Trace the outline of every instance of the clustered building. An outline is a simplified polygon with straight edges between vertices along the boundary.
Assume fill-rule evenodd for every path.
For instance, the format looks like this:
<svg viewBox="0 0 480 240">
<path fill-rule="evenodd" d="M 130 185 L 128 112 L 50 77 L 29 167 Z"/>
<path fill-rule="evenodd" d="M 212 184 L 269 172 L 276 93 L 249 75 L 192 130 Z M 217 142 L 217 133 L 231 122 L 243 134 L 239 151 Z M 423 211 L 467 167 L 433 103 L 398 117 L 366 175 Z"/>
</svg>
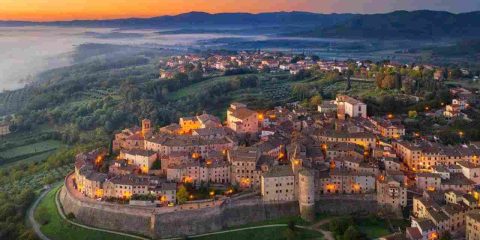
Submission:
<svg viewBox="0 0 480 240">
<path fill-rule="evenodd" d="M 402 139 L 406 131 L 400 119 L 390 114 L 384 118 L 367 116 L 367 104 L 350 96 L 340 95 L 334 100 L 325 102 L 318 106 L 318 111 L 312 112 L 294 104 L 259 112 L 255 111 L 240 103 L 232 103 L 228 109 L 225 124 L 215 116 L 204 113 L 197 116 L 180 118 L 179 122 L 165 126 L 156 131 L 149 120 L 142 120 L 142 126 L 123 130 L 115 135 L 112 148 L 119 153 L 105 174 L 99 171 L 99 162 L 104 161 L 102 153 L 95 152 L 78 155 L 75 165 L 75 182 L 79 191 L 91 198 L 129 198 L 135 195 L 152 194 L 159 202 L 174 203 L 177 186 L 187 182 L 199 187 L 203 184 L 214 184 L 222 186 L 235 186 L 242 190 L 247 189 L 259 193 L 265 202 L 298 201 L 302 218 L 314 219 L 315 201 L 333 195 L 371 195 L 383 210 L 399 213 L 402 209 L 413 204 L 412 225 L 407 229 L 406 236 L 411 239 L 429 239 L 441 236 L 446 232 L 476 240 L 480 234 L 475 226 L 479 224 L 479 213 L 472 210 L 479 207 L 478 194 L 475 185 L 480 183 L 479 149 L 473 145 L 447 146 L 425 140 L 408 141 Z M 412 203 L 408 197 L 407 191 L 416 193 Z"/>
</svg>

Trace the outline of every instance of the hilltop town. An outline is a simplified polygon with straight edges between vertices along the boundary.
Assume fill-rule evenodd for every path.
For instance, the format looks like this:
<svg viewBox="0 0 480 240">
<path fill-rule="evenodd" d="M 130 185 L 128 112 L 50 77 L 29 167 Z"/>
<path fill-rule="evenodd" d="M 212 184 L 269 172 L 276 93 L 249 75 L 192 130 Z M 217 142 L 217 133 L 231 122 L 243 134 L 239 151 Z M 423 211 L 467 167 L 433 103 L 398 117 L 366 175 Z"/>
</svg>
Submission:
<svg viewBox="0 0 480 240">
<path fill-rule="evenodd" d="M 429 64 L 403 64 L 393 61 L 387 61 L 383 63 L 374 62 L 369 60 L 348 61 L 320 59 L 317 55 L 293 54 L 289 54 L 281 52 L 253 51 L 240 51 L 236 53 L 212 53 L 194 54 L 176 55 L 160 60 L 159 65 L 160 66 L 159 75 L 159 79 L 173 79 L 179 73 L 187 73 L 193 70 L 198 70 L 204 75 L 214 74 L 220 72 L 225 73 L 228 75 L 253 72 L 288 72 L 292 75 L 305 74 L 305 70 L 318 69 L 322 71 L 336 71 L 340 73 L 344 73 L 348 70 L 351 76 L 366 80 L 369 79 L 374 79 L 379 68 L 393 69 L 398 68 L 411 68 L 415 71 L 423 70 L 432 71 L 433 79 L 439 81 L 444 80 L 453 75 L 457 77 L 467 76 L 471 76 L 475 82 L 480 78 L 468 68 L 462 68 L 450 69 Z"/>
<path fill-rule="evenodd" d="M 471 239 L 479 237 L 480 212 L 476 209 L 480 204 L 476 185 L 480 183 L 479 147 L 469 144 L 447 146 L 415 132 L 410 139 L 406 137 L 408 130 L 403 124 L 403 117 L 390 114 L 383 116 L 370 116 L 365 103 L 348 95 L 338 95 L 334 100 L 322 102 L 313 112 L 297 104 L 276 107 L 272 109 L 259 111 L 240 103 L 230 103 L 225 122 L 208 113 L 180 118 L 178 122 L 157 128 L 147 119 L 141 120 L 141 125 L 125 129 L 116 134 L 110 148 L 76 155 L 75 172 L 67 178 L 67 186 L 78 193 L 79 197 L 125 205 L 134 205 L 176 211 L 215 207 L 233 197 L 260 198 L 264 203 L 287 202 L 298 202 L 301 217 L 309 222 L 315 219 L 315 201 L 331 196 L 337 196 L 341 204 L 342 195 L 346 198 L 356 195 L 360 198 L 370 198 L 377 203 L 383 213 L 401 217 L 406 208 L 412 224 L 401 235 L 411 239 L 435 239 L 446 234 Z M 476 101 L 473 94 L 464 89 L 455 89 L 451 91 L 454 101 L 438 111 L 445 116 L 456 116 Z"/>
</svg>

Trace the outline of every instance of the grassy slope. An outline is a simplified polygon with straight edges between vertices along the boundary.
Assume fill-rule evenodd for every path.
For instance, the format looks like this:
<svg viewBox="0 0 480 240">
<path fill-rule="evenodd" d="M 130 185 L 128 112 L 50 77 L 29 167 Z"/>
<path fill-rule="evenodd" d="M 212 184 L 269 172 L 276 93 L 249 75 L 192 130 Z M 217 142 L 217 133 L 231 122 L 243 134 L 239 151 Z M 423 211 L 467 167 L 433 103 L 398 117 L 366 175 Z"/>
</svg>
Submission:
<svg viewBox="0 0 480 240">
<path fill-rule="evenodd" d="M 90 239 L 101 240 L 103 239 L 108 240 L 130 240 L 134 238 L 131 238 L 117 235 L 96 231 L 86 229 L 82 228 L 69 224 L 62 219 L 59 214 L 56 207 L 55 200 L 55 195 L 59 188 L 59 187 L 49 192 L 39 205 L 35 214 L 35 216 L 38 220 L 38 208 L 46 208 L 49 222 L 41 227 L 41 231 L 46 235 L 53 240 L 92 240 Z"/>
<path fill-rule="evenodd" d="M 272 227 L 274 228 L 255 229 L 236 232 L 227 233 L 209 236 L 194 238 L 192 239 L 213 240 L 238 240 L 251 239 L 274 240 L 283 240 L 287 239 L 285 233 L 289 227 Z M 314 231 L 304 230 L 299 230 L 296 231 L 296 235 L 297 234 L 295 239 L 323 239 L 323 234 Z"/>
<path fill-rule="evenodd" d="M 375 218 L 376 219 L 368 218 L 358 218 L 360 219 L 356 219 L 356 222 L 360 231 L 366 234 L 369 239 L 374 239 L 387 235 L 391 233 L 388 228 L 386 220 L 379 219 Z"/>
<path fill-rule="evenodd" d="M 223 76 L 211 78 L 198 83 L 193 84 L 170 94 L 168 98 L 172 100 L 176 100 L 193 94 L 198 91 L 209 87 L 222 82 L 228 82 L 238 77 L 242 77 L 254 75 L 258 76 L 261 80 L 268 76 L 269 77 L 283 77 L 288 76 L 288 73 L 267 73 L 269 74 L 261 73 L 256 74 L 243 74 L 239 75 Z M 252 92 L 253 89 L 239 89 L 236 94 L 241 94 L 247 92 Z M 259 94 L 263 88 L 258 90 L 253 92 Z M 283 82 L 279 85 L 283 85 L 284 81 Z M 277 86 L 278 84 L 273 83 Z"/>
<path fill-rule="evenodd" d="M 55 150 L 51 150 L 53 151 L 48 151 L 38 154 L 36 154 L 30 157 L 24 158 L 20 160 L 9 163 L 3 164 L 3 166 L 0 162 L 0 168 L 4 168 L 11 167 L 15 166 L 19 164 L 23 164 L 39 162 L 45 160 L 54 153 L 55 153 Z"/>
<path fill-rule="evenodd" d="M 42 141 L 30 144 L 9 149 L 0 153 L 0 157 L 1 156 L 8 159 L 30 154 L 39 153 L 56 149 L 62 145 L 60 141 L 52 140 L 45 140 L 47 141 Z"/>
<path fill-rule="evenodd" d="M 59 141 L 53 140 L 43 140 L 42 136 L 48 135 L 54 131 L 54 127 L 43 125 L 35 128 L 31 131 L 23 132 L 15 132 L 0 138 L 0 166 L 1 168 L 18 164 L 19 163 L 35 162 L 44 160 L 58 149 L 65 145 Z"/>
</svg>

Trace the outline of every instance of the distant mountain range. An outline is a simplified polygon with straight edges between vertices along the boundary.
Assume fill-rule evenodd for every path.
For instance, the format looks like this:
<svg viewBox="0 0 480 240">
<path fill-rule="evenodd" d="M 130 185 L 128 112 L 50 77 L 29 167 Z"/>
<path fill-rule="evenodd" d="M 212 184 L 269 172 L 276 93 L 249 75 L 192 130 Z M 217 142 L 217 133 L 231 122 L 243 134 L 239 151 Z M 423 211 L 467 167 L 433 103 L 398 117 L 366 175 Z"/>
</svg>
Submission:
<svg viewBox="0 0 480 240">
<path fill-rule="evenodd" d="M 229 26 L 234 25 L 241 26 L 248 25 L 252 26 L 265 25 L 275 26 L 284 25 L 296 25 L 331 26 L 337 23 L 343 22 L 355 15 L 351 14 L 321 14 L 306 12 L 279 12 L 252 14 L 250 13 L 223 13 L 213 14 L 202 12 L 191 12 L 172 16 L 164 16 L 149 18 L 133 18 L 123 19 L 101 20 L 79 20 L 69 21 L 47 22 L 0 21 L 0 26 L 11 25 L 21 26 L 30 25 L 71 26 L 94 27 L 156 27 L 160 28 L 171 27 L 194 27 L 217 26 Z"/>
<path fill-rule="evenodd" d="M 318 27 L 310 31 L 300 33 L 304 36 L 321 37 L 362 38 L 389 39 L 421 39 L 444 38 L 471 38 L 480 37 L 480 11 L 457 14 L 446 12 L 421 10 L 412 12 L 404 11 L 399 11 L 383 14 L 360 15 L 354 16 L 347 20 L 332 26 L 322 27 Z"/>
<path fill-rule="evenodd" d="M 305 12 L 279 12 L 254 14 L 246 13 L 226 13 L 212 14 L 201 12 L 193 12 L 171 16 L 164 16 L 149 18 L 138 18 L 103 20 L 84 20 L 49 22 L 0 21 L 0 26 L 29 26 L 34 25 L 55 26 L 135 28 L 162 28 L 201 29 L 202 32 L 208 32 L 209 27 L 212 31 L 219 27 L 248 27 L 253 28 L 269 26 L 280 29 L 277 34 L 293 36 L 343 38 L 402 39 L 462 38 L 471 38 L 480 37 L 480 11 L 467 13 L 454 14 L 447 12 L 422 10 L 420 11 L 398 11 L 381 14 L 324 14 Z M 189 32 L 184 30 L 176 30 L 180 32 Z"/>
</svg>

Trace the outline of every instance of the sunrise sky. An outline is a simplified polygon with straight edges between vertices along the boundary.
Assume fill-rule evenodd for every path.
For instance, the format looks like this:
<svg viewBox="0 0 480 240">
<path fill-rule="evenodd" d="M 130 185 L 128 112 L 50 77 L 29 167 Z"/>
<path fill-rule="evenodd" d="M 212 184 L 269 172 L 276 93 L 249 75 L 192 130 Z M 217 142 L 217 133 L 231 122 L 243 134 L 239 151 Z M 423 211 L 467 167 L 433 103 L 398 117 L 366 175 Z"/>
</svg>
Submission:
<svg viewBox="0 0 480 240">
<path fill-rule="evenodd" d="M 422 9 L 443 10 L 453 12 L 463 12 L 480 10 L 480 0 L 0 0 L 0 20 L 20 20 L 43 21 L 83 19 L 104 19 L 134 17 L 147 17 L 178 14 L 193 11 L 203 11 L 212 13 L 225 12 L 249 12 L 253 13 L 279 11 L 304 11 L 328 13 L 336 12 L 341 13 L 347 12 L 356 13 L 372 13 L 387 12 L 395 10 L 413 10 Z"/>
</svg>

